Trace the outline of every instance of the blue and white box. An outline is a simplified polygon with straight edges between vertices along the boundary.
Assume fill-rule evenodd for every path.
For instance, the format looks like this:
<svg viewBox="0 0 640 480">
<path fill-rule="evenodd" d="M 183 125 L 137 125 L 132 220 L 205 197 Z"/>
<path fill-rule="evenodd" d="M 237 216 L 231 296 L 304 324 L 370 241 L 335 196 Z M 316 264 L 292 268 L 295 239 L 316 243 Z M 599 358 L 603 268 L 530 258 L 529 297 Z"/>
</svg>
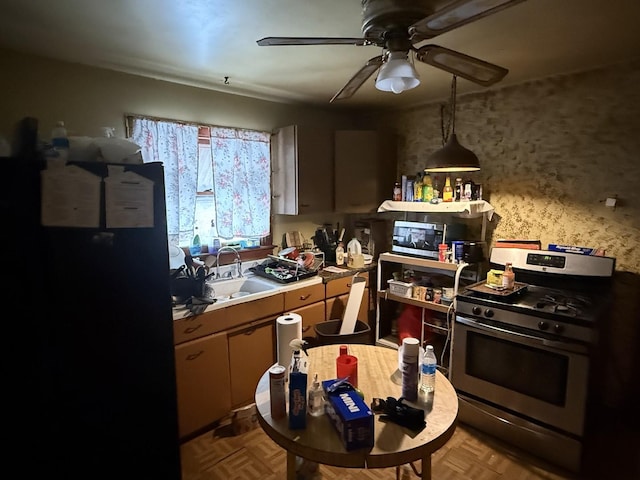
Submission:
<svg viewBox="0 0 640 480">
<path fill-rule="evenodd" d="M 347 451 L 362 448 L 371 448 L 374 444 L 374 414 L 353 387 L 348 384 L 339 388 L 334 392 L 329 391 L 329 387 L 339 380 L 338 379 L 324 380 L 322 384 L 326 399 L 325 406 L 325 412 L 331 421 L 339 435 Z"/>
</svg>

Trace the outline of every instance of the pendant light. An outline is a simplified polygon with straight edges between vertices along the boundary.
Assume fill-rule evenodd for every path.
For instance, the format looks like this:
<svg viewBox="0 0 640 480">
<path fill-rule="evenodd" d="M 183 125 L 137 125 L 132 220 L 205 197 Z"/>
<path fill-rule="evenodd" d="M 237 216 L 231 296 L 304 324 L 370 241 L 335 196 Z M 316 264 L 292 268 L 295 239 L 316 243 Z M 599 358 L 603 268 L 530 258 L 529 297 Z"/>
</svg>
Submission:
<svg viewBox="0 0 640 480">
<path fill-rule="evenodd" d="M 446 139 L 444 124 L 444 107 L 442 108 L 441 113 L 442 130 L 444 146 L 430 155 L 426 162 L 425 172 L 468 172 L 480 170 L 478 157 L 470 150 L 459 144 L 455 131 L 456 85 L 456 76 L 454 75 L 452 79 L 450 120 L 451 124 L 451 132 Z"/>
</svg>

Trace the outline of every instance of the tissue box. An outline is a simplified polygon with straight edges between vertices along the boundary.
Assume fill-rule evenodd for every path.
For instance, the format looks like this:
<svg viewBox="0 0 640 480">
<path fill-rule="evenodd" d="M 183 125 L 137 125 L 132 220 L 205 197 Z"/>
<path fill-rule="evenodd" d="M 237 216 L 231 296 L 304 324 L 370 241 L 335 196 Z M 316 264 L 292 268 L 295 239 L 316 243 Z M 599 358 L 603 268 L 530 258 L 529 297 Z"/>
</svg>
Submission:
<svg viewBox="0 0 640 480">
<path fill-rule="evenodd" d="M 599 256 L 605 256 L 605 251 L 601 248 L 595 248 L 574 246 L 553 244 L 548 244 L 548 251 L 555 251 L 568 253 L 572 253 L 584 255 Z"/>
<path fill-rule="evenodd" d="M 339 435 L 347 451 L 362 448 L 371 448 L 374 444 L 374 415 L 364 401 L 352 387 L 341 387 L 335 392 L 328 392 L 328 387 L 335 383 L 338 379 L 324 380 L 322 384 L 326 399 L 325 406 L 325 412 Z"/>
</svg>

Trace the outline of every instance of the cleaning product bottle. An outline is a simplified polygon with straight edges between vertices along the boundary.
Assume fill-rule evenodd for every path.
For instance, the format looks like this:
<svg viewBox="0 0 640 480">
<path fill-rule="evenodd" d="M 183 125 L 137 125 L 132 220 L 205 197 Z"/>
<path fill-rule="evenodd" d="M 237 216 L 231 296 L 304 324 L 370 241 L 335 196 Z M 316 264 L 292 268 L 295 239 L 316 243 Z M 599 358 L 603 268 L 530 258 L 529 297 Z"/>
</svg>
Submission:
<svg viewBox="0 0 640 480">
<path fill-rule="evenodd" d="M 189 247 L 190 254 L 193 256 L 199 255 L 201 252 L 202 247 L 201 246 L 201 242 L 198 230 L 198 229 L 197 225 L 194 230 L 194 236 L 191 243 Z"/>
<path fill-rule="evenodd" d="M 306 429 L 307 399 L 307 387 L 308 365 L 306 347 L 306 341 L 297 338 L 292 340 L 289 344 L 293 351 L 291 361 L 289 368 L 289 412 L 288 425 L 290 429 Z M 305 357 L 301 357 L 300 350 L 304 351 Z"/>
<path fill-rule="evenodd" d="M 401 366 L 400 370 L 402 375 L 402 397 L 409 401 L 417 401 L 418 393 L 419 370 L 418 372 L 420 342 L 417 338 L 407 337 L 403 339 L 402 349 Z"/>
<path fill-rule="evenodd" d="M 315 373 L 313 383 L 309 391 L 308 402 L 308 411 L 310 415 L 315 417 L 320 416 L 324 414 L 324 393 L 322 388 L 318 379 L 318 375 L 319 374 Z"/>
<path fill-rule="evenodd" d="M 343 243 L 341 241 L 336 249 L 336 266 L 340 266 L 344 265 L 345 261 L 344 256 L 345 256 L 344 247 Z"/>
</svg>

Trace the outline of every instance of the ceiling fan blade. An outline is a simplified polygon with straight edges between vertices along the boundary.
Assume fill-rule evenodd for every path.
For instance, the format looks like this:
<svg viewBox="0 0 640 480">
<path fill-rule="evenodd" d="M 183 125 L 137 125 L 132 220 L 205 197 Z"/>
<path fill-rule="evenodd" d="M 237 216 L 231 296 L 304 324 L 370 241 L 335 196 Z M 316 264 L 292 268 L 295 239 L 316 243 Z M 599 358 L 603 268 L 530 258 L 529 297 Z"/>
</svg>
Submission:
<svg viewBox="0 0 640 480">
<path fill-rule="evenodd" d="M 508 70 L 497 65 L 436 45 L 426 45 L 416 50 L 415 55 L 417 60 L 441 69 L 483 86 L 489 86 L 503 79 L 508 72 Z"/>
<path fill-rule="evenodd" d="M 458 0 L 452 4 L 417 22 L 408 28 L 410 35 L 420 37 L 424 39 L 432 38 L 436 36 L 486 16 L 492 14 L 521 2 L 525 0 Z"/>
<path fill-rule="evenodd" d="M 259 46 L 277 46 L 300 45 L 354 45 L 358 46 L 369 45 L 369 41 L 363 38 L 337 37 L 333 38 L 329 37 L 266 37 L 256 41 Z"/>
<path fill-rule="evenodd" d="M 331 104 L 336 100 L 346 99 L 351 97 L 362 85 L 383 63 L 383 56 L 378 56 L 368 60 L 366 64 L 354 75 L 340 91 L 338 91 L 330 101 Z"/>
</svg>

